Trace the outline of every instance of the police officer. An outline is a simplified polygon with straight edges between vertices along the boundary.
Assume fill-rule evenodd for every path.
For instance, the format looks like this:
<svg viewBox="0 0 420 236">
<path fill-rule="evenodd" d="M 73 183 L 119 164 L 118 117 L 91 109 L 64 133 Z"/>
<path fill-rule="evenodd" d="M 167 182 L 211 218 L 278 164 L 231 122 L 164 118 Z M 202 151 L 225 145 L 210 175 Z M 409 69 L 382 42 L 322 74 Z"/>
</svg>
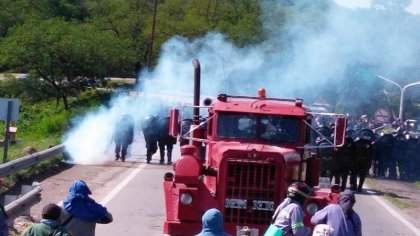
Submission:
<svg viewBox="0 0 420 236">
<path fill-rule="evenodd" d="M 372 146 L 373 150 L 372 151 L 372 164 L 371 169 L 372 167 L 372 173 L 373 177 L 379 177 L 379 170 L 380 154 L 379 143 L 380 135 L 375 133 L 375 141 L 373 145 Z"/>
<path fill-rule="evenodd" d="M 356 190 L 359 192 L 361 192 L 366 177 L 372 164 L 373 152 L 374 133 L 369 129 L 363 129 L 359 131 L 358 136 L 354 141 L 355 147 L 355 159 L 354 164 L 351 168 L 350 185 L 351 190 Z M 359 178 L 359 183 L 357 183 L 357 175 Z"/>
<path fill-rule="evenodd" d="M 409 133 L 407 132 L 403 135 L 404 137 L 401 142 L 401 144 L 403 144 L 402 148 L 404 148 L 398 154 L 402 154 L 397 161 L 399 172 L 399 178 L 402 180 L 406 180 L 410 179 L 411 174 L 410 171 L 410 165 L 414 164 L 413 160 L 415 155 L 417 140 L 413 138 L 411 138 Z"/>
<path fill-rule="evenodd" d="M 319 158 L 320 158 L 320 176 L 323 177 L 328 177 L 331 182 L 337 170 L 337 165 L 334 150 L 329 139 L 325 138 L 318 137 L 317 144 L 319 147 L 317 150 Z M 339 181 L 336 177 L 335 182 L 336 184 L 338 180 Z"/>
<path fill-rule="evenodd" d="M 420 169 L 419 171 L 420 163 L 420 139 L 418 136 L 417 138 L 417 145 L 415 159 L 413 161 L 413 178 L 418 179 L 420 178 Z"/>
<path fill-rule="evenodd" d="M 410 135 L 406 145 L 406 166 L 405 171 L 407 174 L 407 179 L 410 180 L 415 180 L 415 171 L 416 171 L 418 167 L 416 158 L 418 154 L 418 138 L 412 135 Z"/>
<path fill-rule="evenodd" d="M 159 138 L 159 134 L 158 123 L 157 124 L 158 119 L 157 115 L 151 115 L 144 117 L 142 121 L 142 127 L 145 140 L 146 144 L 146 150 L 147 148 L 146 158 L 148 164 L 151 160 L 153 155 L 157 152 L 158 147 L 157 143 Z"/>
<path fill-rule="evenodd" d="M 170 135 L 169 134 L 169 121 L 170 117 L 169 116 L 165 116 L 160 118 L 158 123 L 159 129 L 160 129 L 159 134 L 158 144 L 160 153 L 160 164 L 164 164 L 165 150 L 166 146 L 167 162 L 168 165 L 172 164 L 172 160 L 171 159 L 172 155 L 173 145 L 176 144 L 176 138 Z"/>
<path fill-rule="evenodd" d="M 405 133 L 399 132 L 394 136 L 394 142 L 392 148 L 392 152 L 391 159 L 388 164 L 389 171 L 388 176 L 388 177 L 392 179 L 396 179 L 398 177 L 397 174 L 397 166 L 400 171 L 400 176 L 399 176 L 401 179 L 401 174 L 404 176 L 401 172 L 401 166 L 404 166 L 405 152 L 407 141 L 404 134 Z"/>
<path fill-rule="evenodd" d="M 378 141 L 377 147 L 379 155 L 378 158 L 378 171 L 379 177 L 386 177 L 388 167 L 392 173 L 392 168 L 389 168 L 391 166 L 392 160 L 393 162 L 392 155 L 392 150 L 394 139 L 393 135 L 388 133 L 381 133 L 381 135 Z"/>
<path fill-rule="evenodd" d="M 352 165 L 353 160 L 354 162 L 355 146 L 354 141 L 352 137 L 352 132 L 350 131 L 351 132 L 346 132 L 346 136 L 344 145 L 337 150 L 336 155 L 336 162 L 338 166 L 337 169 L 340 179 L 340 190 L 343 191 L 346 189 L 347 181 Z"/>
<path fill-rule="evenodd" d="M 115 160 L 119 160 L 120 157 L 122 162 L 124 162 L 127 154 L 127 149 L 129 145 L 133 142 L 134 130 L 134 121 L 133 119 L 130 115 L 126 114 L 122 115 L 118 121 L 114 131 L 114 138 L 116 146 L 115 147 Z"/>
<path fill-rule="evenodd" d="M 180 129 L 180 137 L 179 142 L 180 146 L 186 145 L 189 144 L 189 139 L 186 139 L 182 137 L 187 134 L 190 130 L 191 125 L 193 124 L 193 120 L 189 118 L 184 118 L 186 119 L 182 119 L 179 123 Z"/>
</svg>

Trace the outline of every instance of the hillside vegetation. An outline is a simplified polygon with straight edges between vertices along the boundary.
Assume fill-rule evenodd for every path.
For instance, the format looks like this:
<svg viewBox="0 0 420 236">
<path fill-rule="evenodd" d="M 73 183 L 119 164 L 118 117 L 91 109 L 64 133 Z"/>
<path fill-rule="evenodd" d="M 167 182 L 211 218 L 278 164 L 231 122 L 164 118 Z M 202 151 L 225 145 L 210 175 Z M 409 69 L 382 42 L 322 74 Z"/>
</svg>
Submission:
<svg viewBox="0 0 420 236">
<path fill-rule="evenodd" d="M 19 118 L 16 122 L 12 122 L 11 126 L 17 127 L 16 142 L 10 144 L 8 151 L 7 160 L 10 161 L 28 155 L 27 149 L 32 148 L 38 151 L 44 150 L 52 146 L 60 144 L 62 136 L 71 125 L 73 117 L 82 116 L 87 112 L 92 111 L 97 108 L 100 104 L 107 104 L 111 96 L 111 90 L 101 90 L 91 89 L 81 92 L 79 96 L 69 99 L 69 104 L 72 110 L 65 110 L 60 101 L 46 96 L 42 96 L 44 89 L 48 89 L 48 85 L 41 83 L 37 80 L 27 80 L 8 79 L 0 81 L 0 97 L 7 98 L 7 97 L 18 98 L 20 102 L 20 107 Z M 62 165 L 60 156 L 41 165 L 17 173 L 9 177 L 5 178 L 5 182 L 2 186 L 1 191 L 5 191 L 14 186 L 17 181 L 24 181 L 32 175 L 37 174 L 47 169 L 53 169 Z M 0 122 L 0 129 L 5 131 L 5 122 Z M 35 84 L 37 89 L 31 88 Z M 4 133 L 0 139 L 4 140 Z"/>
</svg>

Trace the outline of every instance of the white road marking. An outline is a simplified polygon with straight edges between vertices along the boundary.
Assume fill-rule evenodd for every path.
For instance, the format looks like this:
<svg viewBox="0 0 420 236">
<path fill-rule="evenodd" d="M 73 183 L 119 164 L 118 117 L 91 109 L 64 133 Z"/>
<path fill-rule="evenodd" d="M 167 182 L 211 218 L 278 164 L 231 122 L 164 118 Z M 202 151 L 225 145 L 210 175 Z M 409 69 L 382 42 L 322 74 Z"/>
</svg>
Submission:
<svg viewBox="0 0 420 236">
<path fill-rule="evenodd" d="M 142 163 L 139 167 L 134 170 L 121 182 L 107 195 L 105 197 L 100 203 L 104 206 L 112 200 L 128 183 L 141 171 L 148 165 L 144 163 Z"/>
<path fill-rule="evenodd" d="M 409 228 L 415 235 L 420 236 L 420 230 L 415 227 L 415 226 L 405 219 L 404 220 L 403 216 L 390 207 L 386 202 L 379 197 L 374 195 L 372 195 L 373 199 L 377 201 L 380 204 L 392 215 L 399 220 Z M 371 194 L 375 192 L 372 192 L 368 191 L 369 194 Z"/>
</svg>

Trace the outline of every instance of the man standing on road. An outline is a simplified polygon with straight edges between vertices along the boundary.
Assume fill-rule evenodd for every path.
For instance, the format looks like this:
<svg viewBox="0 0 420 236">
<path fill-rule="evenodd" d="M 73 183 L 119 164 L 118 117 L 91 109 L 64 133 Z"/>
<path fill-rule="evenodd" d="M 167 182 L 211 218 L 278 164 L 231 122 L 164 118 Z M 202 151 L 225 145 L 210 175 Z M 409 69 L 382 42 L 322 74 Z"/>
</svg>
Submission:
<svg viewBox="0 0 420 236">
<path fill-rule="evenodd" d="M 311 219 L 311 223 L 315 225 L 320 224 L 327 224 L 333 228 L 332 236 L 362 236 L 362 228 L 361 221 L 359 215 L 352 209 L 356 201 L 353 192 L 349 190 L 345 190 L 344 192 L 340 193 L 339 198 L 339 204 L 331 204 L 316 213 Z"/>
<path fill-rule="evenodd" d="M 122 162 L 124 162 L 127 154 L 127 149 L 129 145 L 133 142 L 134 130 L 134 121 L 133 119 L 130 115 L 126 114 L 121 117 L 120 118 L 117 123 L 114 132 L 114 138 L 116 146 L 115 149 L 115 160 L 119 160 L 120 157 Z"/>
<path fill-rule="evenodd" d="M 164 116 L 159 119 L 159 127 L 160 129 L 158 143 L 160 154 L 160 164 L 164 164 L 165 154 L 165 149 L 166 147 L 167 163 L 168 165 L 172 164 L 172 157 L 173 145 L 176 144 L 176 138 L 170 135 L 169 134 L 169 116 Z"/>
<path fill-rule="evenodd" d="M 153 155 L 157 152 L 158 146 L 159 133 L 158 124 L 158 117 L 155 115 L 150 115 L 145 117 L 144 117 L 141 124 L 146 144 L 146 150 L 147 148 L 146 158 L 148 164 L 151 160 Z"/>
<path fill-rule="evenodd" d="M 303 182 L 295 182 L 290 185 L 287 191 L 287 197 L 283 201 L 277 208 L 274 214 L 273 219 L 273 224 L 284 232 L 282 236 L 306 236 L 310 234 L 311 230 L 310 228 L 304 226 L 303 220 L 304 216 L 303 205 L 307 197 L 310 193 L 310 188 Z"/>
</svg>

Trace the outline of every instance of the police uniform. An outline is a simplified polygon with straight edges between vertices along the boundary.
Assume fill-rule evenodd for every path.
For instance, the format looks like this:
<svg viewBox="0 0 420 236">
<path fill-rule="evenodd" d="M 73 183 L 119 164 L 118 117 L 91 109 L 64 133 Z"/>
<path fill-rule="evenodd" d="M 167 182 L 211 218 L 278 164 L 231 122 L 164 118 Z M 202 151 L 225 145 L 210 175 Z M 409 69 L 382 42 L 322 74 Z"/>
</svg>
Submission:
<svg viewBox="0 0 420 236">
<path fill-rule="evenodd" d="M 152 116 L 147 116 L 143 119 L 142 123 L 142 127 L 145 140 L 146 144 L 147 153 L 146 154 L 146 158 L 148 164 L 151 160 L 153 155 L 157 152 L 158 147 L 157 143 L 159 138 L 159 131 L 157 121 L 158 117 L 154 115 L 150 115 Z"/>
<path fill-rule="evenodd" d="M 160 164 L 164 163 L 165 152 L 165 148 L 166 146 L 167 162 L 168 165 L 172 163 L 172 155 L 173 145 L 176 144 L 176 138 L 170 135 L 169 134 L 169 116 L 166 116 L 159 119 L 159 130 L 160 128 L 158 143 L 160 154 Z"/>
</svg>

